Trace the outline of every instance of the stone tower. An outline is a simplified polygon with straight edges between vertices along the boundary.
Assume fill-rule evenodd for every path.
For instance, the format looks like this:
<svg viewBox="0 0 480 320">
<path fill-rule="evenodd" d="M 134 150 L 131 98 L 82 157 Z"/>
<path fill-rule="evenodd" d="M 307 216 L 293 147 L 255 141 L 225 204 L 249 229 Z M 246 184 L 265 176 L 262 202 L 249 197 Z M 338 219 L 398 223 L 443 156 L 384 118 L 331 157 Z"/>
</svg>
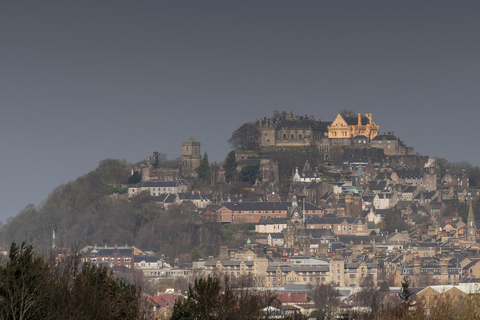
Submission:
<svg viewBox="0 0 480 320">
<path fill-rule="evenodd" d="M 476 243 L 476 231 L 477 231 L 474 217 L 472 205 L 472 201 L 470 201 L 470 203 L 467 221 L 467 242 Z"/>
<path fill-rule="evenodd" d="M 292 206 L 287 208 L 287 215 L 286 220 L 287 226 L 284 230 L 284 246 L 289 248 L 293 248 L 295 246 L 297 229 L 304 229 L 303 218 L 303 211 L 298 205 L 296 196 L 294 194 L 292 202 Z"/>
<path fill-rule="evenodd" d="M 195 141 L 192 135 L 190 140 L 182 143 L 181 167 L 183 177 L 195 177 L 196 173 L 195 169 L 199 166 L 201 158 L 200 147 L 200 142 Z"/>
</svg>

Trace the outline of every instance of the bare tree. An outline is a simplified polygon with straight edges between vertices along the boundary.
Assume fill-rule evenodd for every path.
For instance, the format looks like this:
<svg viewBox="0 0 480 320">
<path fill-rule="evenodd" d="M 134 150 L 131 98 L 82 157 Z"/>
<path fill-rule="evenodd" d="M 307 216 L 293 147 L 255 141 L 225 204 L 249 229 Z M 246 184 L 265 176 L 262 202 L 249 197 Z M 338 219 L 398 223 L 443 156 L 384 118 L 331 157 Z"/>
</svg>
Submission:
<svg viewBox="0 0 480 320">
<path fill-rule="evenodd" d="M 327 319 L 331 319 L 334 314 L 340 303 L 340 292 L 331 284 L 321 284 L 313 288 L 313 299 L 315 302 L 315 307 L 324 311 Z"/>
<path fill-rule="evenodd" d="M 249 122 L 244 124 L 237 129 L 233 132 L 231 138 L 227 141 L 234 149 L 247 150 L 255 150 L 259 149 L 259 144 L 260 132 L 255 124 Z"/>
</svg>

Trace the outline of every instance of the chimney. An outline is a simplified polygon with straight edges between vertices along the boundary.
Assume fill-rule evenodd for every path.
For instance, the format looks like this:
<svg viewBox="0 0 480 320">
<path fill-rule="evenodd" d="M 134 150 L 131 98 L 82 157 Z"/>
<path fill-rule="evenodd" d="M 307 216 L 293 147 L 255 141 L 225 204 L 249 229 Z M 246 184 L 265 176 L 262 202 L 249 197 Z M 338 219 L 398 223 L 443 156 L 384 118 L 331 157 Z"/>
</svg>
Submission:
<svg viewBox="0 0 480 320">
<path fill-rule="evenodd" d="M 362 125 L 361 117 L 361 113 L 359 113 L 358 116 L 358 124 L 359 126 Z"/>
</svg>

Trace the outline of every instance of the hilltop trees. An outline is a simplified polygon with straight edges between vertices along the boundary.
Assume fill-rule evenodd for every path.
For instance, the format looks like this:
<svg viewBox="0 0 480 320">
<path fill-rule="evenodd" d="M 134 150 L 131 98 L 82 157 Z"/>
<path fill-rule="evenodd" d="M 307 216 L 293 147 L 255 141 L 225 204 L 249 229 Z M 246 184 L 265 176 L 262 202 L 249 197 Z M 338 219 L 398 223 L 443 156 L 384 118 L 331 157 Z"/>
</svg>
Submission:
<svg viewBox="0 0 480 320">
<path fill-rule="evenodd" d="M 231 138 L 227 141 L 234 149 L 239 150 L 237 149 L 244 150 L 255 150 L 259 149 L 259 144 L 260 132 L 255 124 L 249 122 L 244 124 L 237 129 L 233 132 Z"/>
</svg>

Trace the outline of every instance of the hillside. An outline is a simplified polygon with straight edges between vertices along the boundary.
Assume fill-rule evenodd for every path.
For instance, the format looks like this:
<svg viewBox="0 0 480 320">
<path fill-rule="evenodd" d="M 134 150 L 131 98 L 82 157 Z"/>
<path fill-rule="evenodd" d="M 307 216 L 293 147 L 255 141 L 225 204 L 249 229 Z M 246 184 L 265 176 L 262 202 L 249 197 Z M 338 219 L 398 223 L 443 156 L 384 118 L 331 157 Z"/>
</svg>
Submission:
<svg viewBox="0 0 480 320">
<path fill-rule="evenodd" d="M 117 197 L 107 194 L 112 185 L 126 184 L 130 174 L 125 161 L 106 159 L 95 170 L 55 189 L 43 204 L 37 207 L 29 205 L 16 216 L 9 219 L 0 234 L 0 238 L 6 248 L 13 241 L 20 243 L 25 241 L 40 250 L 48 250 L 52 244 L 52 234 L 55 229 L 57 247 L 96 245 L 122 245 L 126 244 L 138 246 L 145 250 L 152 250 L 170 256 L 179 257 L 186 262 L 190 260 L 190 252 L 197 246 L 203 254 L 211 254 L 221 239 L 221 233 L 218 226 L 205 224 L 201 225 L 197 223 L 198 216 L 194 207 L 187 205 L 173 206 L 168 210 L 164 210 L 148 195 L 140 195 L 129 201 L 124 197 Z"/>
</svg>

